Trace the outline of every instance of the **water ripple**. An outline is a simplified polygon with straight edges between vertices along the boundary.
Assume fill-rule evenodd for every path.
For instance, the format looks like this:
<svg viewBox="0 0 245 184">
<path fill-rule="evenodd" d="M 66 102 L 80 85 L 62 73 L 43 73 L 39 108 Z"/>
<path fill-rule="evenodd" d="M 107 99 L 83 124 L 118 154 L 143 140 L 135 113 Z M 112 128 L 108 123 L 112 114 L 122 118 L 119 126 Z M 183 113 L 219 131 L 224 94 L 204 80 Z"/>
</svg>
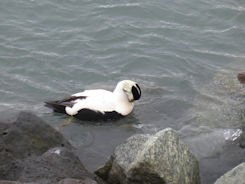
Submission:
<svg viewBox="0 0 245 184">
<path fill-rule="evenodd" d="M 114 8 L 129 7 L 138 7 L 141 5 L 138 3 L 127 3 L 123 4 L 115 4 L 101 5 L 97 7 L 99 8 Z"/>
<path fill-rule="evenodd" d="M 242 133 L 243 133 L 241 129 L 234 129 L 236 130 L 232 129 L 226 129 L 225 131 L 224 129 L 224 134 L 225 140 L 229 140 L 234 141 L 238 139 Z"/>
<path fill-rule="evenodd" d="M 223 33 L 232 31 L 237 29 L 239 27 L 235 26 L 231 26 L 231 27 L 224 29 L 219 29 L 221 30 L 216 29 L 216 30 L 207 29 L 202 31 L 204 33 Z"/>
<path fill-rule="evenodd" d="M 224 5 L 217 5 L 215 8 L 223 10 L 225 9 L 230 10 L 232 10 L 240 12 L 245 12 L 245 7 L 239 6 Z"/>
<path fill-rule="evenodd" d="M 205 50 L 194 49 L 192 50 L 198 53 L 205 54 L 220 56 L 223 56 L 232 58 L 245 59 L 245 55 L 237 55 L 230 53 L 216 52 L 217 51 Z"/>
</svg>

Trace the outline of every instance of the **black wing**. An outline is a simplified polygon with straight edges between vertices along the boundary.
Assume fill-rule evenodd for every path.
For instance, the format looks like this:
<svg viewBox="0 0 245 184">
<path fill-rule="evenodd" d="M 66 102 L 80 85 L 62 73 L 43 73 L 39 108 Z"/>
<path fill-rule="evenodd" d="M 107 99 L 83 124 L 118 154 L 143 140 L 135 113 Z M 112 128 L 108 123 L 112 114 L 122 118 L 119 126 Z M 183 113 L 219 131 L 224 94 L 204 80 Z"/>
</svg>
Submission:
<svg viewBox="0 0 245 184">
<path fill-rule="evenodd" d="M 50 108 L 54 110 L 55 112 L 66 113 L 65 110 L 65 108 L 66 106 L 73 107 L 73 106 L 75 103 L 74 101 L 78 99 L 86 99 L 86 96 L 71 96 L 66 98 L 65 98 L 61 100 L 51 101 L 47 101 L 45 102 L 45 106 Z"/>
</svg>

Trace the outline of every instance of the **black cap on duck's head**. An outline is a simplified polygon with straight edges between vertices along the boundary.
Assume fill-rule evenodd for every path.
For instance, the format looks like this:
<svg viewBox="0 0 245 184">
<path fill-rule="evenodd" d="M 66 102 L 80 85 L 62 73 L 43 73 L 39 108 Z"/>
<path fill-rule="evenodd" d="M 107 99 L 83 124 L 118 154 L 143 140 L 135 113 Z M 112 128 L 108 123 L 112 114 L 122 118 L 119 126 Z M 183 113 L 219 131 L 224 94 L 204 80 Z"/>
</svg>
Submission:
<svg viewBox="0 0 245 184">
<path fill-rule="evenodd" d="M 118 86 L 120 86 L 125 94 L 126 94 L 129 101 L 130 102 L 132 102 L 136 100 L 139 100 L 141 96 L 141 90 L 139 86 L 136 82 L 129 80 L 123 80 L 118 83 Z"/>
</svg>

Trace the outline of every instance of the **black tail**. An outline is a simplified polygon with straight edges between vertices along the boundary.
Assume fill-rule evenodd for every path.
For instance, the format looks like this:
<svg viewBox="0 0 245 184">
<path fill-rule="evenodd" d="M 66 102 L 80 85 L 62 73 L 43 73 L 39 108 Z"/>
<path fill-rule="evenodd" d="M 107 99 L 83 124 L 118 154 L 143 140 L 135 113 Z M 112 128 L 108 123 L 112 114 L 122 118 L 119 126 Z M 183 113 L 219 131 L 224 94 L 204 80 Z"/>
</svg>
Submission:
<svg viewBox="0 0 245 184">
<path fill-rule="evenodd" d="M 71 96 L 66 98 L 65 98 L 61 100 L 53 101 L 49 101 L 45 102 L 45 106 L 50 108 L 54 110 L 56 112 L 62 113 L 66 113 L 65 108 L 67 106 L 71 107 L 75 104 L 74 100 L 80 99 L 84 99 L 87 97 L 85 96 Z"/>
<path fill-rule="evenodd" d="M 66 113 L 65 110 L 65 106 L 66 108 L 65 104 L 61 103 L 59 102 L 61 101 L 47 101 L 46 103 L 45 101 L 45 106 L 49 108 L 53 109 L 54 112 L 65 113 Z"/>
</svg>

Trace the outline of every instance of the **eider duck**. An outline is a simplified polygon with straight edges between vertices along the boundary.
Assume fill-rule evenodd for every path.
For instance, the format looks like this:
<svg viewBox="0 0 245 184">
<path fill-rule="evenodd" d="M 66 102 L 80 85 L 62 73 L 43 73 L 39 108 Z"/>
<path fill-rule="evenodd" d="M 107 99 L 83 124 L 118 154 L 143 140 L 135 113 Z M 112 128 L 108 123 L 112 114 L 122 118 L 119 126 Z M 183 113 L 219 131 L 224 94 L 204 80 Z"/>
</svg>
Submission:
<svg viewBox="0 0 245 184">
<path fill-rule="evenodd" d="M 66 114 L 81 120 L 91 121 L 98 120 L 113 120 L 121 118 L 128 115 L 132 112 L 134 106 L 133 101 L 140 99 L 141 95 L 141 90 L 139 86 L 136 82 L 129 80 L 123 80 L 118 83 L 113 92 L 101 89 L 91 90 L 87 90 L 74 94 L 67 98 L 61 99 L 63 100 L 49 101 L 45 102 L 45 106 L 46 106 L 54 110 L 53 111 Z"/>
</svg>

